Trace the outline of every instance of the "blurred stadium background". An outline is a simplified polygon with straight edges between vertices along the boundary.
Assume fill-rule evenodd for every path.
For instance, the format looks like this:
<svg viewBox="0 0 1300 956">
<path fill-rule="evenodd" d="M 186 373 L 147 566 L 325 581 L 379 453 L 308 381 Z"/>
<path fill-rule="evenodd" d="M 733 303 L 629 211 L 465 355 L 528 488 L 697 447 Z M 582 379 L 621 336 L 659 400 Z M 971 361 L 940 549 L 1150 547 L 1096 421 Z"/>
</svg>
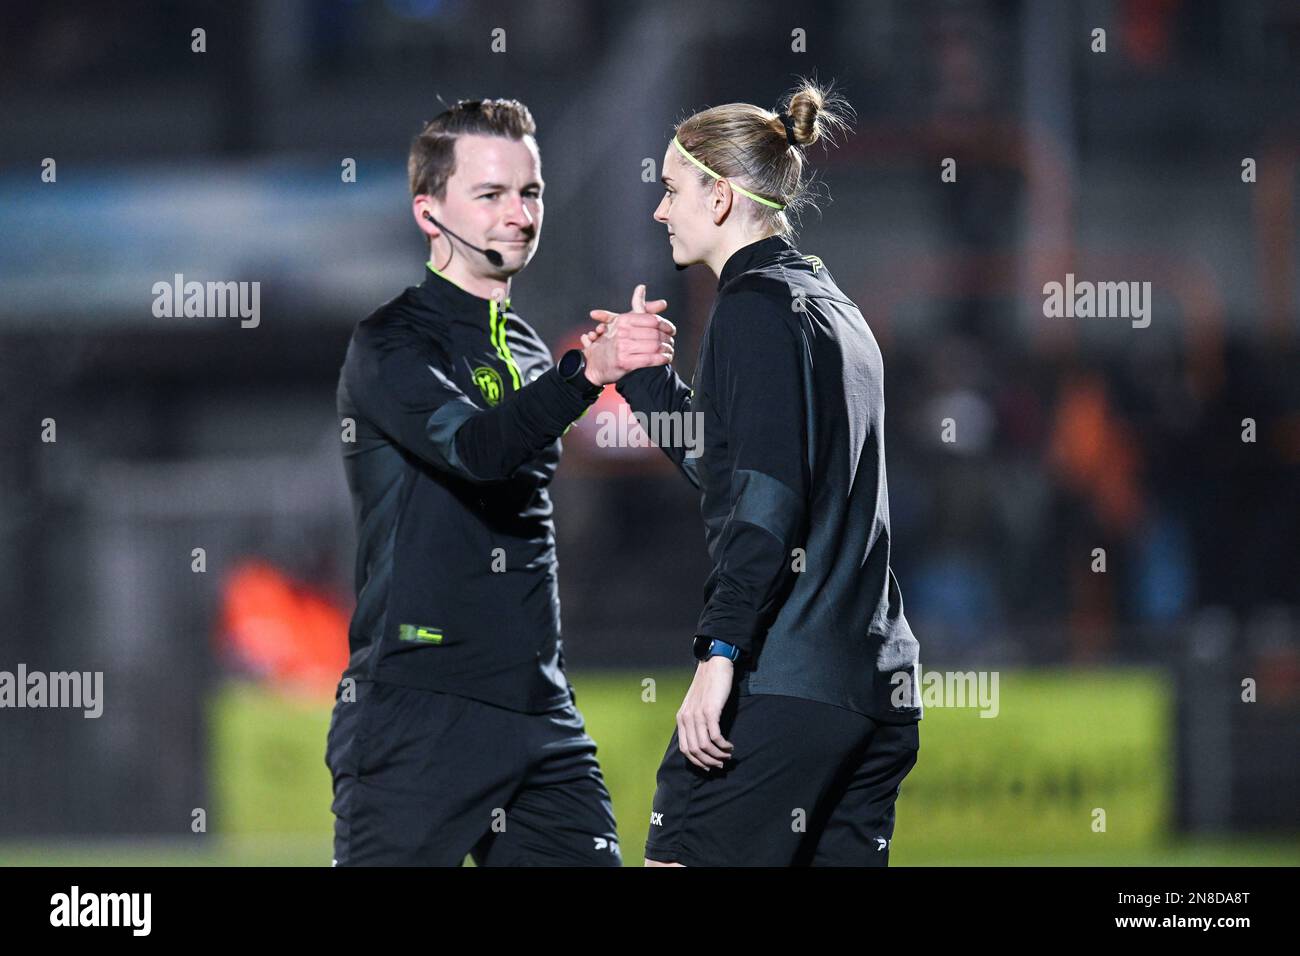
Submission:
<svg viewBox="0 0 1300 956">
<path fill-rule="evenodd" d="M 1295 864 L 1300 861 L 1300 313 L 1297 308 L 1297 162 L 1300 158 L 1300 6 L 1290 0 L 1144 0 L 770 3 L 476 3 L 447 0 L 101 3 L 6 4 L 0 39 L 0 490 L 0 669 L 104 671 L 105 712 L 0 710 L 0 863 L 329 864 L 332 826 L 324 740 L 352 607 L 353 538 L 333 392 L 351 326 L 421 275 L 425 253 L 410 220 L 403 162 L 418 126 L 458 97 L 517 96 L 535 113 L 547 184 L 544 241 L 511 297 L 558 355 L 586 326 L 588 308 L 621 306 L 638 280 L 669 300 L 687 376 L 715 285 L 702 268 L 676 273 L 652 213 L 661 189 L 641 177 L 646 158 L 658 165 L 675 119 L 736 99 L 771 107 L 799 73 L 835 79 L 860 116 L 843 148 L 811 155 L 832 201 L 803 222 L 800 249 L 819 255 L 869 319 L 885 354 L 894 565 L 927 671 L 998 671 L 1000 715 L 984 720 L 974 708 L 927 709 L 919 764 L 902 786 L 894 860 L 904 864 Z M 639 866 L 656 769 L 689 677 L 688 644 L 707 567 L 696 496 L 650 449 L 597 447 L 590 420 L 571 431 L 555 493 L 567 662 L 614 797 L 627 864 Z M 1078 278 L 1153 283 L 1154 320 L 1043 318 L 1042 284 Z M 153 317 L 154 282 L 260 281 L 261 322 Z M 942 158 L 958 159 L 958 182 L 940 183 Z M 939 440 L 944 417 L 959 423 L 955 444 Z M 1090 52 L 1093 29 L 1106 29 L 1107 52 Z M 192 29 L 206 30 L 206 53 L 191 52 Z M 507 52 L 490 50 L 496 27 L 507 30 Z M 1107 832 L 1092 831 L 1093 808 L 1106 810 Z M 43 419 L 57 422 L 57 442 L 42 442 Z M 1106 573 L 1093 572 L 1093 548 L 1106 549 Z"/>
</svg>

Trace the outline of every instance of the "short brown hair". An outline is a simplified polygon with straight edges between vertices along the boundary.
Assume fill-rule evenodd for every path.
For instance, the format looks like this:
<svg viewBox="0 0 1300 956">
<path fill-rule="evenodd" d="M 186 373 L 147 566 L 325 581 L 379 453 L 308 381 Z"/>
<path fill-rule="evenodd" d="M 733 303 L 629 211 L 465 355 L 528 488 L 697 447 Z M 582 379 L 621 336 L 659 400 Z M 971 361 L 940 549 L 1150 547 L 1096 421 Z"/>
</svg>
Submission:
<svg viewBox="0 0 1300 956">
<path fill-rule="evenodd" d="M 431 195 L 441 199 L 445 196 L 446 183 L 455 171 L 455 143 L 457 136 L 465 134 L 491 135 L 519 139 L 536 133 L 536 125 L 528 108 L 516 99 L 489 99 L 485 100 L 461 100 L 425 125 L 412 142 L 408 160 L 408 175 L 412 196 Z"/>
<path fill-rule="evenodd" d="M 810 195 L 804 150 L 790 145 L 780 112 L 786 112 L 792 119 L 792 135 L 799 148 L 818 142 L 835 145 L 834 134 L 848 129 L 854 114 L 846 99 L 814 80 L 804 79 L 782 99 L 783 110 L 769 111 L 748 103 L 730 103 L 698 112 L 676 126 L 675 135 L 686 150 L 719 175 L 734 180 L 755 193 L 786 206 L 784 211 L 749 203 L 744 205 L 750 214 L 765 221 L 780 235 L 792 237 L 794 230 L 788 213 L 797 216 L 804 208 L 817 206 Z M 708 188 L 713 182 L 702 171 L 698 180 Z"/>
</svg>

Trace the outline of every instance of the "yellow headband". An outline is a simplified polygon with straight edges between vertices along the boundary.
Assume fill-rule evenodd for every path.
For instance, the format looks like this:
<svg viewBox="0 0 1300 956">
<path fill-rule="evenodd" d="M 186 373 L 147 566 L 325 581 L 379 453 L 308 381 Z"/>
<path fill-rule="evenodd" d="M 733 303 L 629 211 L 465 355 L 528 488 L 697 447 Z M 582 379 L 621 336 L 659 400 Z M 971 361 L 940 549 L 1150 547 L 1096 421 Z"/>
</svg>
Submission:
<svg viewBox="0 0 1300 956">
<path fill-rule="evenodd" d="M 684 148 L 675 135 L 672 143 L 684 157 L 704 172 L 716 180 L 720 180 L 724 178 L 701 162 Z M 759 203 L 778 210 L 785 209 L 784 205 L 757 195 L 741 187 L 728 179 L 732 189 Z"/>
</svg>

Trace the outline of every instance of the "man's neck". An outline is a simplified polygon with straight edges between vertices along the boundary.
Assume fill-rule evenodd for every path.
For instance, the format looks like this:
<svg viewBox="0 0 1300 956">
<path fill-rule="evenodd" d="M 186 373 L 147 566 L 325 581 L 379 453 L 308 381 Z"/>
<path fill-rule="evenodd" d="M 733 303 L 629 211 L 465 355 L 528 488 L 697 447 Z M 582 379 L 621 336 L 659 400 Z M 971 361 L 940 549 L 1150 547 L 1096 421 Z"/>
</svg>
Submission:
<svg viewBox="0 0 1300 956">
<path fill-rule="evenodd" d="M 775 229 L 760 233 L 743 233 L 735 235 L 723 241 L 706 260 L 708 266 L 716 277 L 721 277 L 721 272 L 726 263 L 737 250 L 766 238 L 777 235 Z"/>
<path fill-rule="evenodd" d="M 510 279 L 476 275 L 468 269 L 464 255 L 458 253 L 445 268 L 439 267 L 437 260 L 432 258 L 429 260 L 437 271 L 444 277 L 471 294 L 484 299 L 499 298 L 506 299 L 510 297 Z"/>
</svg>

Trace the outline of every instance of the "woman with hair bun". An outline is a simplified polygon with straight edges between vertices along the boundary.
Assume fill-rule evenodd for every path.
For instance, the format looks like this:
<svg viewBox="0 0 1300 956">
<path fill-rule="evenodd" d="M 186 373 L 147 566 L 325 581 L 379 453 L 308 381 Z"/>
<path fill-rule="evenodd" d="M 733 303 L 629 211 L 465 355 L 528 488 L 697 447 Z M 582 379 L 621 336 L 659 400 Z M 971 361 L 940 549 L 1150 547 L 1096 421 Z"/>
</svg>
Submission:
<svg viewBox="0 0 1300 956">
<path fill-rule="evenodd" d="M 701 493 L 706 539 L 713 566 L 692 644 L 698 667 L 659 770 L 646 850 L 646 865 L 887 865 L 900 783 L 915 763 L 919 747 L 918 650 L 892 569 L 884 445 L 882 355 L 864 316 L 835 282 L 825 261 L 796 249 L 791 217 L 810 204 L 806 148 L 846 130 L 852 113 L 845 100 L 812 81 L 802 81 L 775 112 L 738 102 L 699 111 L 678 125 L 662 162 L 665 194 L 653 216 L 665 227 L 677 267 L 704 263 L 719 281 L 691 387 L 669 365 L 629 372 L 616 387 L 638 413 L 692 415 L 703 436 L 702 453 L 690 458 L 683 447 L 663 449 Z M 632 313 L 662 312 L 666 302 L 645 303 L 645 287 L 637 286 Z M 593 340 L 622 317 L 599 309 Z"/>
</svg>

